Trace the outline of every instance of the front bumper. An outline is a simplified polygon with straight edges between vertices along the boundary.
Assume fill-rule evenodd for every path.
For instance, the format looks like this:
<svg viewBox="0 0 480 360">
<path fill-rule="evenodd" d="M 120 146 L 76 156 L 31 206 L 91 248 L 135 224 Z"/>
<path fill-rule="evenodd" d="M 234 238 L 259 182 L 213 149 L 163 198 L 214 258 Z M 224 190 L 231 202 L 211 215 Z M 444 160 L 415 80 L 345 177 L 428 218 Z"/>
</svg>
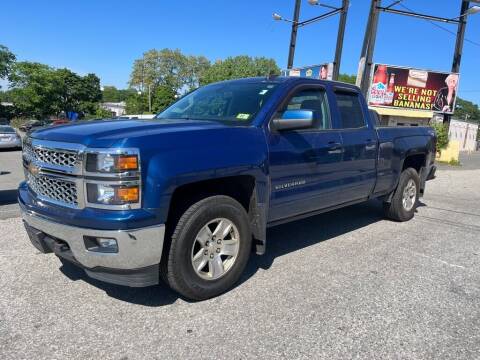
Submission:
<svg viewBox="0 0 480 360">
<path fill-rule="evenodd" d="M 53 252 L 58 256 L 83 268 L 90 277 L 116 284 L 137 287 L 153 285 L 159 283 L 159 265 L 162 253 L 165 230 L 165 226 L 161 225 L 131 230 L 102 230 L 76 227 L 55 222 L 46 219 L 31 211 L 27 210 L 21 205 L 22 215 L 28 234 L 33 245 L 43 253 Z M 102 253 L 87 250 L 84 240 L 85 236 L 108 238 L 116 239 L 118 246 L 118 253 Z"/>
</svg>

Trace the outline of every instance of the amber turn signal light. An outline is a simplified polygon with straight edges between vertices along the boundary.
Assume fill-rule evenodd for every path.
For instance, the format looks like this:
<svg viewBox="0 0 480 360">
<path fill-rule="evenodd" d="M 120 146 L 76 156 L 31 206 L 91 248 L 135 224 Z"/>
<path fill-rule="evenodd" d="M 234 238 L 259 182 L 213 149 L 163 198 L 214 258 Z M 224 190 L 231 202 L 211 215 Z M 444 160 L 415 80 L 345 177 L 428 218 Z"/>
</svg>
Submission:
<svg viewBox="0 0 480 360">
<path fill-rule="evenodd" d="M 138 159 L 136 155 L 121 155 L 117 157 L 116 158 L 116 164 L 115 168 L 118 170 L 137 170 L 138 168 Z"/>
<path fill-rule="evenodd" d="M 127 203 L 134 203 L 139 201 L 139 187 L 137 186 L 133 186 L 131 187 L 119 187 L 115 188 L 116 192 L 116 197 L 119 201 Z"/>
</svg>

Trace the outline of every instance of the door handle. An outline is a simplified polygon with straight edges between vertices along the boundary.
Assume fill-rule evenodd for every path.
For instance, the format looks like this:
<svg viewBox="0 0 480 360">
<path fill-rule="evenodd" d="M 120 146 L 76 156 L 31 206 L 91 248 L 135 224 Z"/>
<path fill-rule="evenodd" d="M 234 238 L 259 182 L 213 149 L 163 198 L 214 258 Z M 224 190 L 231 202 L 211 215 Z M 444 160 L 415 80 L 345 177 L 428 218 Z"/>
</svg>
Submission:
<svg viewBox="0 0 480 360">
<path fill-rule="evenodd" d="M 367 139 L 365 142 L 365 150 L 369 151 L 374 150 L 376 149 L 376 145 L 377 145 L 376 141 L 375 141 L 371 139 Z"/>
<path fill-rule="evenodd" d="M 328 148 L 328 154 L 339 154 L 343 153 L 343 151 L 342 144 L 334 141 L 329 141 L 331 142 L 328 142 L 329 147 Z"/>
</svg>

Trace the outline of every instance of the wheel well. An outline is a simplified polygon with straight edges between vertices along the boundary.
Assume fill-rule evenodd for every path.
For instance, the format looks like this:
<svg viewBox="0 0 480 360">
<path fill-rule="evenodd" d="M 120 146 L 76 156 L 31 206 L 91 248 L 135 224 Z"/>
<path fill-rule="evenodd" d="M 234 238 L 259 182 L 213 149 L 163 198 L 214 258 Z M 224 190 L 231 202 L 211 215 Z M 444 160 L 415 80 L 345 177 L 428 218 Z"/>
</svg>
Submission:
<svg viewBox="0 0 480 360">
<path fill-rule="evenodd" d="M 425 165 L 426 158 L 425 154 L 415 154 L 413 155 L 407 156 L 407 157 L 404 161 L 402 171 L 410 167 L 415 169 L 418 173 L 420 173 L 420 169 Z"/>
<path fill-rule="evenodd" d="M 171 198 L 167 219 L 167 228 L 174 226 L 183 213 L 193 204 L 207 197 L 217 195 L 224 195 L 229 196 L 237 200 L 245 209 L 248 213 L 251 198 L 255 184 L 255 177 L 248 175 L 235 176 L 213 179 L 186 184 L 178 187 L 174 192 Z"/>
</svg>

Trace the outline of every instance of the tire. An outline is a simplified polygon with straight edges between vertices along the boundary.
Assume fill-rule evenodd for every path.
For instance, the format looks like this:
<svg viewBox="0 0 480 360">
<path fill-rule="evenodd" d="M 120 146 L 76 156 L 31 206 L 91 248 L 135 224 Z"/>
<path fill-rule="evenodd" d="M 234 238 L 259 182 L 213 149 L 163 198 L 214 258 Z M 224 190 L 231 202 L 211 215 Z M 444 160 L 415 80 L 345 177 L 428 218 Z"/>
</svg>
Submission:
<svg viewBox="0 0 480 360">
<path fill-rule="evenodd" d="M 225 196 L 212 196 L 199 201 L 188 208 L 178 221 L 172 235 L 168 255 L 163 258 L 161 265 L 162 277 L 172 289 L 189 299 L 196 300 L 202 300 L 217 296 L 231 288 L 239 279 L 243 272 L 248 261 L 251 250 L 252 238 L 248 215 L 242 205 L 231 197 Z M 215 233 L 219 234 L 217 239 L 212 240 Z M 204 261 L 208 262 L 202 269 L 201 265 Z M 202 270 L 194 270 L 194 262 L 197 268 Z M 223 237 L 222 232 L 228 234 Z M 218 265 L 223 260 L 222 266 Z M 199 258 L 198 254 L 204 257 Z"/>
<path fill-rule="evenodd" d="M 416 170 L 412 168 L 407 168 L 401 173 L 398 185 L 397 185 L 390 203 L 384 202 L 384 212 L 386 217 L 393 220 L 403 222 L 412 219 L 418 204 L 420 184 L 420 179 Z M 414 183 L 415 188 L 410 187 Z M 406 195 L 410 200 L 404 198 Z M 410 198 L 414 195 L 413 199 Z M 406 194 L 404 193 L 409 193 L 410 195 Z"/>
</svg>

